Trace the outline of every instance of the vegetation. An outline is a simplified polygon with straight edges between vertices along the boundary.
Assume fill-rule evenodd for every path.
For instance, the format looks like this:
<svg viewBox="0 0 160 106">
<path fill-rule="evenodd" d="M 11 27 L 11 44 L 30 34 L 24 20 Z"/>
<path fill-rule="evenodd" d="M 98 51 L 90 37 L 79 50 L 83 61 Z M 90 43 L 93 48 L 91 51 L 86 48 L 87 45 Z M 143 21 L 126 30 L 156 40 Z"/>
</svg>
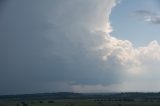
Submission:
<svg viewBox="0 0 160 106">
<path fill-rule="evenodd" d="M 160 102 L 134 102 L 116 101 L 111 102 L 107 101 L 100 102 L 96 102 L 92 100 L 57 100 L 53 103 L 49 103 L 46 101 L 41 102 L 43 103 L 39 103 L 39 101 L 35 101 L 34 105 L 33 103 L 32 105 L 30 101 L 27 101 L 23 104 L 17 101 L 4 102 L 0 104 L 0 106 L 160 106 Z"/>
<path fill-rule="evenodd" d="M 69 93 L 47 93 L 44 94 L 35 94 L 19 95 L 1 96 L 0 97 L 0 106 L 160 106 L 160 94 L 158 93 L 110 93 L 92 94 L 87 94 Z"/>
</svg>

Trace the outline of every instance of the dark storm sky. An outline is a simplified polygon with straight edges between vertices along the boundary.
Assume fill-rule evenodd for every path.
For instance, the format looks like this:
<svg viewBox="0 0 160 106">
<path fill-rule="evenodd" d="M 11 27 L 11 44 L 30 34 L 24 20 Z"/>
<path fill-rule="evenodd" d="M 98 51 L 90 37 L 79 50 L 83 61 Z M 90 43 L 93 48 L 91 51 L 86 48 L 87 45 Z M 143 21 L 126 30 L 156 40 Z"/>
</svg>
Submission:
<svg viewBox="0 0 160 106">
<path fill-rule="evenodd" d="M 47 92 L 60 92 L 64 91 L 83 92 L 106 92 L 137 91 L 159 91 L 160 86 L 159 82 L 160 46 L 157 40 L 152 41 L 144 47 L 134 47 L 133 42 L 114 37 L 111 32 L 115 30 L 109 18 L 112 12 L 112 8 L 124 2 L 116 2 L 116 0 L 37 0 L 4 0 L 0 2 L 0 95 L 9 94 L 17 94 Z M 120 27 L 124 25 L 124 23 L 129 24 L 129 22 L 119 21 L 117 20 L 123 20 L 118 15 L 124 15 L 119 12 L 115 16 L 114 20 Z M 117 33 L 124 37 L 129 37 L 132 35 L 122 35 L 122 33 Z M 135 35 L 145 39 L 145 35 Z M 123 12 L 123 6 L 117 8 Z M 122 18 L 127 21 L 127 16 Z M 131 8 L 131 6 L 125 6 L 125 8 Z M 122 29 L 128 30 L 128 26 Z M 134 27 L 131 34 L 134 35 Z M 141 16 L 141 11 L 137 13 Z M 156 20 L 160 17 L 156 15 Z M 139 0 L 135 1 L 139 4 Z M 148 17 L 150 18 L 155 19 L 154 17 Z M 128 4 L 129 0 L 125 3 Z M 136 4 L 135 9 L 136 11 Z"/>
<path fill-rule="evenodd" d="M 113 82 L 117 82 L 117 80 L 112 77 L 118 75 L 114 72 L 104 71 L 104 64 L 91 52 L 91 48 L 100 43 L 100 38 L 98 37 L 98 33 L 93 34 L 89 31 L 88 27 L 93 26 L 99 22 L 95 22 L 98 18 L 99 14 L 98 12 L 100 9 L 101 4 L 106 2 L 98 3 L 96 0 L 92 1 L 88 0 L 84 1 L 78 0 L 73 2 L 73 0 L 68 0 L 67 2 L 64 0 L 15 0 L 13 1 L 9 0 L 1 3 L 0 16 L 0 36 L 1 48 L 0 57 L 1 55 L 0 64 L 0 94 L 32 93 L 39 92 L 66 91 L 73 91 L 72 85 L 80 84 L 84 85 L 105 84 L 109 84 Z M 95 16 L 92 20 L 89 18 Z M 109 80 L 106 80 L 106 76 Z"/>
</svg>

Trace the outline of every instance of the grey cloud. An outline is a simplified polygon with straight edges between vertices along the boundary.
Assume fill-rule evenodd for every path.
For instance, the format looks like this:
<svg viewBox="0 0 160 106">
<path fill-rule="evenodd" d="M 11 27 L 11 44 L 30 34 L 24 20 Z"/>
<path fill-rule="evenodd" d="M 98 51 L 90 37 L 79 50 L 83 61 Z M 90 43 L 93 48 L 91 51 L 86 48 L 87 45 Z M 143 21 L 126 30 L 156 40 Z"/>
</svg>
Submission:
<svg viewBox="0 0 160 106">
<path fill-rule="evenodd" d="M 136 11 L 135 12 L 135 13 L 143 15 L 156 15 L 158 14 L 145 10 L 138 10 Z"/>
<path fill-rule="evenodd" d="M 138 10 L 134 12 L 135 15 L 144 19 L 144 21 L 149 22 L 153 24 L 160 24 L 160 14 L 146 10 Z"/>
<path fill-rule="evenodd" d="M 0 14 L 0 63 L 0 95 L 5 94 L 30 93 L 41 92 L 64 91 L 75 91 L 79 92 L 88 91 L 110 91 L 123 89 L 123 86 L 130 87 L 129 81 L 135 81 L 148 82 L 150 79 L 150 83 L 154 83 L 155 79 L 158 83 L 158 79 L 160 56 L 160 47 L 157 41 L 153 41 L 145 47 L 134 48 L 132 42 L 125 40 L 121 40 L 109 35 L 111 28 L 109 20 L 111 9 L 115 4 L 115 1 L 111 0 L 101 0 L 101 2 L 97 0 L 23 0 L 7 1 L 2 7 Z M 153 22 L 154 17 L 158 23 L 157 14 L 143 10 L 135 13 L 147 21 Z"/>
<path fill-rule="evenodd" d="M 0 22 L 1 22 L 0 29 L 0 37 L 1 43 L 0 47 L 1 51 L 0 56 L 1 56 L 0 63 L 0 94 L 32 93 L 37 92 L 58 91 L 61 89 L 64 91 L 72 90 L 71 85 L 82 84 L 87 85 L 102 84 L 106 85 L 119 82 L 120 80 L 121 73 L 114 72 L 121 67 L 117 66 L 111 67 L 103 63 L 100 59 L 96 57 L 92 50 L 95 46 L 101 43 L 101 38 L 99 32 L 92 33 L 89 28 L 93 29 L 100 26 L 105 23 L 98 20 L 100 18 L 101 20 L 101 11 L 105 12 L 112 7 L 111 1 L 104 0 L 100 3 L 99 1 L 93 0 L 94 1 L 86 0 L 75 0 L 77 1 L 69 0 L 33 0 L 13 0 L 15 1 L 10 1 L 3 7 L 3 11 L 1 11 Z M 66 89 L 61 88 L 67 85 Z M 63 83 L 56 84 L 61 81 Z M 105 8 L 107 4 L 109 7 Z"/>
</svg>

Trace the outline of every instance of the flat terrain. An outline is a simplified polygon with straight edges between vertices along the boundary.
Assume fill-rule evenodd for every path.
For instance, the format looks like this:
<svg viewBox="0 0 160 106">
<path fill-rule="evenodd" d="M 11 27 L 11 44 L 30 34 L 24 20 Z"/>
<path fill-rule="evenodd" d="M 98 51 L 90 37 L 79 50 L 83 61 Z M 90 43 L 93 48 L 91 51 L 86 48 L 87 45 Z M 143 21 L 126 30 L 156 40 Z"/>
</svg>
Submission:
<svg viewBox="0 0 160 106">
<path fill-rule="evenodd" d="M 23 101 L 23 103 L 21 101 L 6 101 L 0 102 L 0 106 L 160 106 L 160 102 L 128 102 L 120 101 L 122 102 L 118 101 L 102 101 L 102 102 L 91 100 L 53 100 L 55 101 L 51 100 L 36 100 L 34 101 Z M 24 104 L 28 104 L 26 105 L 22 105 L 24 103 Z M 51 103 L 48 103 L 49 102 Z"/>
</svg>

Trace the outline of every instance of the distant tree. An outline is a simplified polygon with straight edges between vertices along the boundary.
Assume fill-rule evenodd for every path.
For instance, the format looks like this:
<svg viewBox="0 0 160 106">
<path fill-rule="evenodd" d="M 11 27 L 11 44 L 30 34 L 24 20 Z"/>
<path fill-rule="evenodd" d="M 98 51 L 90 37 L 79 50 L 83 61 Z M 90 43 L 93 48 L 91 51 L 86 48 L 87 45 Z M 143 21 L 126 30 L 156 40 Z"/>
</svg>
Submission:
<svg viewBox="0 0 160 106">
<path fill-rule="evenodd" d="M 21 105 L 23 106 L 27 106 L 29 105 L 25 103 L 23 104 Z"/>
<path fill-rule="evenodd" d="M 24 102 L 21 102 L 22 106 L 28 106 L 28 104 Z"/>
<path fill-rule="evenodd" d="M 43 101 L 39 101 L 39 103 L 43 103 Z"/>
<path fill-rule="evenodd" d="M 56 103 L 53 101 L 48 101 L 48 103 Z"/>
</svg>

